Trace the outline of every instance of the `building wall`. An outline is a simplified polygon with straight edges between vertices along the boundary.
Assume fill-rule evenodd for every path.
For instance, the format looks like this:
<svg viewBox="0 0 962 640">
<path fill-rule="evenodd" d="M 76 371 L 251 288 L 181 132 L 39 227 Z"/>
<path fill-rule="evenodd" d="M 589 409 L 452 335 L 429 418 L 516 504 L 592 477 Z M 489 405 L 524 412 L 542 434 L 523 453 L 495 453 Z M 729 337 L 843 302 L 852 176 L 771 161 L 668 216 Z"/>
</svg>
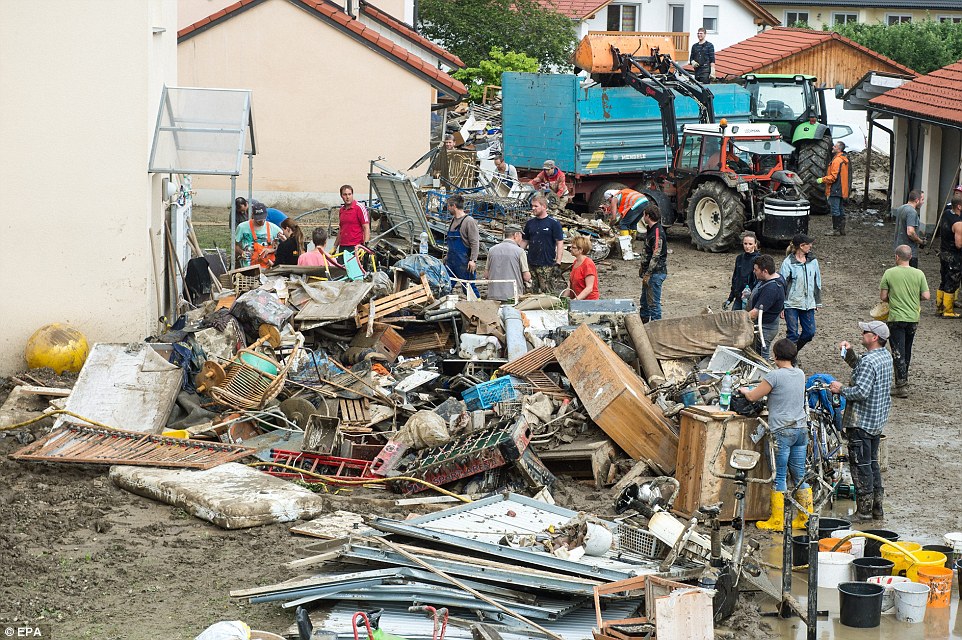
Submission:
<svg viewBox="0 0 962 640">
<path fill-rule="evenodd" d="M 901 9 L 883 8 L 847 7 L 841 3 L 837 6 L 795 5 L 782 5 L 765 3 L 765 8 L 782 21 L 783 25 L 789 26 L 786 13 L 807 12 L 809 16 L 808 24 L 813 28 L 820 29 L 825 25 L 831 25 L 835 23 L 835 14 L 857 14 L 857 22 L 865 24 L 873 24 L 877 22 L 886 23 L 889 15 L 911 15 L 914 22 L 928 18 L 937 19 L 944 16 L 949 17 L 962 18 L 962 7 L 954 10 L 929 10 L 913 8 L 909 2 Z"/>
<path fill-rule="evenodd" d="M 352 183 L 359 193 L 366 192 L 369 161 L 382 155 L 390 165 L 404 169 L 428 150 L 430 138 L 430 108 L 435 92 L 427 82 L 317 18 L 283 0 L 269 0 L 181 43 L 177 52 L 181 86 L 251 88 L 258 155 L 254 158 L 254 193 L 260 199 L 287 208 L 307 208 L 337 201 L 337 188 L 344 183 Z M 229 206 L 229 180 L 195 177 L 196 203 Z M 239 192 L 247 193 L 246 175 L 238 180 Z M 291 43 L 283 48 L 275 45 L 279 42 Z"/>
<path fill-rule="evenodd" d="M 177 0 L 177 30 L 181 29 L 236 3 L 237 0 Z M 414 0 L 373 0 L 371 4 L 410 25 L 414 20 Z M 334 0 L 337 4 L 344 5 L 344 0 Z"/>
<path fill-rule="evenodd" d="M 154 273 L 163 282 L 162 263 L 152 264 L 152 255 L 163 257 L 161 178 L 147 174 L 150 147 L 163 83 L 176 84 L 176 4 L 171 0 L 59 2 L 55 0 L 5 0 L 0 3 L 0 138 L 3 150 L 0 163 L 4 197 L 19 213 L 8 217 L 2 288 L 7 293 L 0 305 L 0 375 L 22 369 L 24 343 L 35 330 L 50 322 L 65 322 L 84 332 L 90 342 L 139 341 L 156 329 L 155 320 L 160 315 Z"/>
</svg>

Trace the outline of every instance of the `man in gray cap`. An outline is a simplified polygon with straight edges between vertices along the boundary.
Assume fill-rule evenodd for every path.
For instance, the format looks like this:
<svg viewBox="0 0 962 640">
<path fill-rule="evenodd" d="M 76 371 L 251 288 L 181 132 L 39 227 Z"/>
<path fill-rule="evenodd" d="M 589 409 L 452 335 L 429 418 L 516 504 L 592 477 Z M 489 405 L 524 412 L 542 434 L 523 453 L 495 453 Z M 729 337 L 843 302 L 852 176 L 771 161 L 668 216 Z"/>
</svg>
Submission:
<svg viewBox="0 0 962 640">
<path fill-rule="evenodd" d="M 831 382 L 830 389 L 832 393 L 838 393 L 846 398 L 846 406 L 842 427 L 847 430 L 849 464 L 855 486 L 857 511 L 852 515 L 852 521 L 863 522 L 883 518 L 883 491 L 878 456 L 880 437 L 889 416 L 892 402 L 890 394 L 893 380 L 893 358 L 885 346 L 890 336 L 889 328 L 883 321 L 859 322 L 862 333 L 862 343 L 868 352 L 860 357 L 855 355 L 849 342 L 843 341 L 838 345 L 846 361 L 853 369 L 851 386 L 845 386 L 839 381 Z"/>
<path fill-rule="evenodd" d="M 537 189 L 546 188 L 555 194 L 559 199 L 561 208 L 564 208 L 568 200 L 569 192 L 566 182 L 565 174 L 558 168 L 553 160 L 546 160 L 543 165 L 543 170 L 533 179 L 529 183 Z"/>
<path fill-rule="evenodd" d="M 504 301 L 515 299 L 524 293 L 526 284 L 530 282 L 531 278 L 526 253 L 520 246 L 522 231 L 520 227 L 515 225 L 506 225 L 504 232 L 504 240 L 490 249 L 487 255 L 485 274 L 485 280 L 505 281 L 488 283 L 485 299 Z M 512 286 L 511 280 L 515 281 Z"/>
</svg>

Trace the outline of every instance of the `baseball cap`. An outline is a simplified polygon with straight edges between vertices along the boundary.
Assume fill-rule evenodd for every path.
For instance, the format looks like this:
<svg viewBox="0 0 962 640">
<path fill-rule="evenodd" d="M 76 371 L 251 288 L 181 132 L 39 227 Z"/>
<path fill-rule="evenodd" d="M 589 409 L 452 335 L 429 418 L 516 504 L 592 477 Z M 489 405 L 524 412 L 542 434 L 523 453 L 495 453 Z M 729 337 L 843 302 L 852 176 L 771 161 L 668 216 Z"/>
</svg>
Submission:
<svg viewBox="0 0 962 640">
<path fill-rule="evenodd" d="M 522 231 L 521 227 L 517 225 L 506 225 L 504 229 L 504 236 L 509 237 L 516 233 L 521 233 Z"/>
<path fill-rule="evenodd" d="M 792 243 L 795 247 L 799 247 L 803 244 L 809 244 L 814 243 L 814 239 L 810 236 L 804 233 L 800 233 L 793 236 Z"/>
<path fill-rule="evenodd" d="M 962 192 L 962 184 L 959 184 L 953 189 L 958 192 Z"/>
<path fill-rule="evenodd" d="M 613 189 L 609 189 L 604 192 L 604 200 L 609 200 L 618 193 L 618 190 Z"/>
<path fill-rule="evenodd" d="M 264 204 L 259 202 L 255 202 L 252 206 L 252 218 L 255 220 L 267 220 L 267 209 Z"/>
<path fill-rule="evenodd" d="M 543 165 L 544 170 L 545 169 L 552 169 L 556 166 L 554 161 L 552 160 L 546 160 Z"/>
<path fill-rule="evenodd" d="M 890 332 L 886 323 L 879 321 L 872 321 L 868 322 L 858 322 L 859 326 L 862 331 L 867 331 L 875 334 L 882 339 L 888 340 L 890 336 Z"/>
</svg>

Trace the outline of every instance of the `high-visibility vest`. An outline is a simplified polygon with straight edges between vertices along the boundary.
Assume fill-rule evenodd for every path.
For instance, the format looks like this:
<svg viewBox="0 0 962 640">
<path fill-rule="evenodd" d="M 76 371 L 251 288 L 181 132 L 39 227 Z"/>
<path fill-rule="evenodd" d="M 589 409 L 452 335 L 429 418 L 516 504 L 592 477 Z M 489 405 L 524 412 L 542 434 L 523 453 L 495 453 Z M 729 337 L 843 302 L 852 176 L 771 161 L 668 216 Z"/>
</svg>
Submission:
<svg viewBox="0 0 962 640">
<path fill-rule="evenodd" d="M 624 189 L 619 191 L 618 195 L 619 199 L 617 210 L 622 219 L 630 209 L 631 210 L 638 201 L 643 198 L 647 199 L 642 193 L 629 189 Z"/>
</svg>

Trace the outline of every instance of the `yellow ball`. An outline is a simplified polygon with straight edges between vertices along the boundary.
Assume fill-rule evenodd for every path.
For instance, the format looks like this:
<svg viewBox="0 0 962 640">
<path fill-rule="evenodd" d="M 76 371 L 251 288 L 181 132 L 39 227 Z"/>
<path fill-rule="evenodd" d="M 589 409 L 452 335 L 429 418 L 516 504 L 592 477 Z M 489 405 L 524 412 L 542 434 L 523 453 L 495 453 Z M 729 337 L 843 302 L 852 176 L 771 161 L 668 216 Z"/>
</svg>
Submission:
<svg viewBox="0 0 962 640">
<path fill-rule="evenodd" d="M 77 373 L 82 367 L 89 352 L 88 342 L 81 332 L 65 324 L 53 323 L 39 329 L 28 339 L 25 349 L 24 354 L 28 367 L 32 369 L 46 367 L 53 369 L 58 375 L 66 371 Z"/>
</svg>

